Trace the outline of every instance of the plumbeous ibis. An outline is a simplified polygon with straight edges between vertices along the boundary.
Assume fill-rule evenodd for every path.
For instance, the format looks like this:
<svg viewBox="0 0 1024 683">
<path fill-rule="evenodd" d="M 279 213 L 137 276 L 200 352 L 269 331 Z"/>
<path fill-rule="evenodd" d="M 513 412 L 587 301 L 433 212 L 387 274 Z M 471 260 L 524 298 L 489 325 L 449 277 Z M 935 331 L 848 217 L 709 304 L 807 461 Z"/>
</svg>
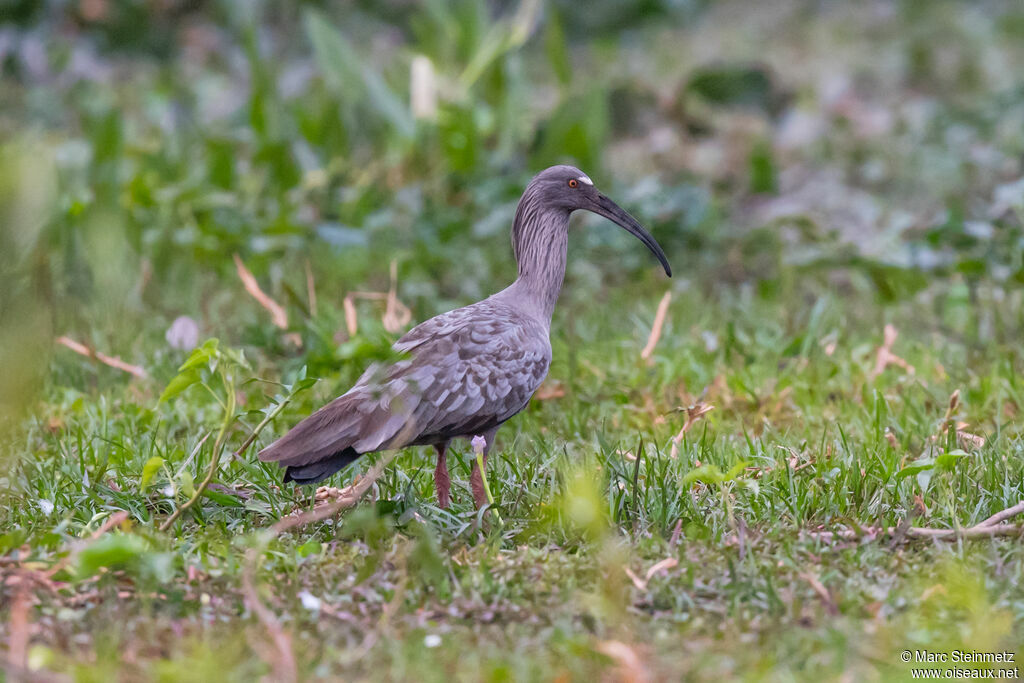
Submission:
<svg viewBox="0 0 1024 683">
<path fill-rule="evenodd" d="M 596 189 L 590 178 L 575 167 L 560 165 L 548 168 L 532 179 L 519 201 L 512 227 L 512 241 L 519 276 L 509 287 L 477 303 L 444 313 L 417 325 L 394 344 L 394 349 L 408 355 L 390 366 L 372 365 L 349 391 L 313 413 L 258 455 L 263 461 L 275 461 L 285 468 L 284 480 L 310 485 L 329 477 L 364 454 L 419 445 L 434 445 L 438 458 L 434 477 L 439 507 L 449 507 L 450 483 L 445 451 L 453 437 L 484 437 L 484 463 L 497 429 L 524 408 L 545 377 L 551 360 L 550 321 L 565 275 L 569 218 L 573 211 L 583 209 L 610 219 L 643 242 L 671 277 L 669 262 L 659 244 L 633 217 Z M 470 482 L 477 507 L 486 504 L 482 473 L 474 461 Z"/>
</svg>

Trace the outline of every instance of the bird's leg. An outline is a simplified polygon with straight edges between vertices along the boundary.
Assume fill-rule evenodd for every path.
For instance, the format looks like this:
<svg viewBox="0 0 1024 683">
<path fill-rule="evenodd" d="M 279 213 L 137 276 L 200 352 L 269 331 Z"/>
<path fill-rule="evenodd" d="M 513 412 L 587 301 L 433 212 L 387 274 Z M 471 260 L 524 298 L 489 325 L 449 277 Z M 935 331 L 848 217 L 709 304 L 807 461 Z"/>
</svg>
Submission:
<svg viewBox="0 0 1024 683">
<path fill-rule="evenodd" d="M 471 486 L 476 506 L 478 509 L 483 507 L 489 503 L 484 483 L 484 476 L 486 476 L 486 465 L 487 459 L 495 434 L 496 430 L 492 430 L 480 436 L 484 439 L 484 445 L 482 451 L 482 456 L 483 470 L 479 467 L 476 458 L 473 462 L 471 476 Z"/>
<path fill-rule="evenodd" d="M 435 445 L 438 457 L 435 472 L 435 482 L 438 504 L 441 509 L 447 509 L 450 504 L 450 478 L 447 466 L 446 459 L 447 442 Z"/>
</svg>

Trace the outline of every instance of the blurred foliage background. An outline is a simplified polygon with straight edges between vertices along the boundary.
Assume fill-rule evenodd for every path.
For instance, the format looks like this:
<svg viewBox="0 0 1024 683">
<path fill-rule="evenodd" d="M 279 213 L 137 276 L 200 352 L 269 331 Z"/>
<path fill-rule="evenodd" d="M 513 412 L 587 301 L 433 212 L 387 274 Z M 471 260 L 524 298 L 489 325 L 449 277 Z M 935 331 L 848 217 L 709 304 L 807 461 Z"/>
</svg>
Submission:
<svg viewBox="0 0 1024 683">
<path fill-rule="evenodd" d="M 204 279 L 231 271 L 234 251 L 281 288 L 308 258 L 331 286 L 382 278 L 382 259 L 398 258 L 405 294 L 416 304 L 482 296 L 513 276 L 506 231 L 523 182 L 535 171 L 557 161 L 574 161 L 632 208 L 663 242 L 682 273 L 706 296 L 723 283 L 751 285 L 765 295 L 786 295 L 790 265 L 819 287 L 849 279 L 891 299 L 925 288 L 923 274 L 960 277 L 964 283 L 1022 281 L 1020 164 L 1024 143 L 1024 100 L 1018 80 L 1024 19 L 1014 2 L 954 3 L 879 2 L 852 9 L 843 3 L 767 3 L 758 8 L 687 0 L 575 3 L 397 2 L 297 3 L 99 0 L 4 3 L 0 48 L 0 129 L 5 173 L 20 193 L 5 224 L 5 257 L 58 314 L 75 318 L 99 300 L 112 310 L 145 306 L 166 314 L 204 299 Z M 611 230 L 580 231 L 570 276 L 586 285 L 635 277 L 646 258 Z M 598 267 L 615 249 L 616 268 Z"/>
</svg>

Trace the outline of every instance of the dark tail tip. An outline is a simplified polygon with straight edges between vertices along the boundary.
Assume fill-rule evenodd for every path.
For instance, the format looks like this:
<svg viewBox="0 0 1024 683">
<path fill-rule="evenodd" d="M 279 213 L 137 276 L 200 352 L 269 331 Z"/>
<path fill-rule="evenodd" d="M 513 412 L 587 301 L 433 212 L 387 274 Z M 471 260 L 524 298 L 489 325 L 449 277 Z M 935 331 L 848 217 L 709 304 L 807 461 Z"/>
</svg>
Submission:
<svg viewBox="0 0 1024 683">
<path fill-rule="evenodd" d="M 283 482 L 287 483 L 292 481 L 300 485 L 312 485 L 320 482 L 352 463 L 362 455 L 351 448 L 347 449 L 311 464 L 286 467 Z"/>
</svg>

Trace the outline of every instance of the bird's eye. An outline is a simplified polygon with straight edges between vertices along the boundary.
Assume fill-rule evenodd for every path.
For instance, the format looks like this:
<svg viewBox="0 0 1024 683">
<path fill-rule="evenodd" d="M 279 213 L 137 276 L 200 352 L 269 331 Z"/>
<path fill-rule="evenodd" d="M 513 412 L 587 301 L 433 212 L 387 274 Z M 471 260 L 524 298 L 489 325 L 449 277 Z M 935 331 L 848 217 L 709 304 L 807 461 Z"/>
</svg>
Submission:
<svg viewBox="0 0 1024 683">
<path fill-rule="evenodd" d="M 576 179 L 569 179 L 568 182 L 569 187 L 574 189 L 578 187 L 579 183 Z"/>
</svg>

